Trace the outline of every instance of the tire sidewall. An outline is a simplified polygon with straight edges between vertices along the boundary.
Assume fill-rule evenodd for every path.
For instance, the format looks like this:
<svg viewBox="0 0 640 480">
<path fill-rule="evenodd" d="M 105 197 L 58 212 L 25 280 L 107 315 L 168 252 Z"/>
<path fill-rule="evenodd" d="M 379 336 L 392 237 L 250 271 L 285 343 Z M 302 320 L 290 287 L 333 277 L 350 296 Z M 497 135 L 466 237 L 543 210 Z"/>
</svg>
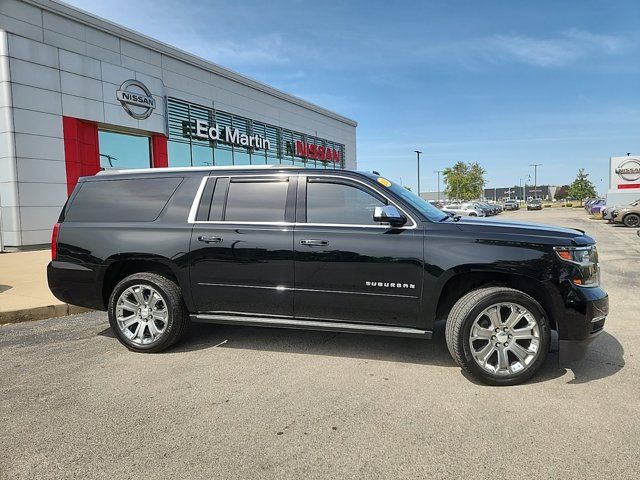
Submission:
<svg viewBox="0 0 640 480">
<path fill-rule="evenodd" d="M 623 223 L 628 227 L 634 228 L 638 227 L 640 223 L 638 220 L 640 220 L 640 215 L 633 213 L 626 215 L 623 220 Z M 634 218 L 638 219 L 635 225 L 630 225 L 627 223 L 629 218 Z"/>
<path fill-rule="evenodd" d="M 126 278 L 116 285 L 109 299 L 108 308 L 108 316 L 111 327 L 122 344 L 131 350 L 141 352 L 150 352 L 162 350 L 165 346 L 171 342 L 171 332 L 175 329 L 176 318 L 179 313 L 175 310 L 180 307 L 172 304 L 171 297 L 159 281 L 155 281 L 151 276 L 143 274 L 135 274 Z M 124 291 L 134 285 L 147 285 L 157 290 L 162 296 L 167 307 L 168 317 L 167 325 L 163 334 L 160 340 L 150 344 L 142 345 L 134 343 L 122 333 L 118 324 L 115 313 L 117 300 Z"/>
<path fill-rule="evenodd" d="M 475 376 L 483 378 L 485 382 L 494 385 L 509 385 L 521 383 L 532 376 L 546 359 L 549 349 L 551 334 L 548 320 L 544 311 L 537 301 L 523 293 L 515 291 L 504 291 L 491 294 L 482 299 L 469 312 L 463 322 L 460 336 L 457 340 L 462 348 L 461 350 L 464 354 L 464 360 L 468 368 Z M 538 323 L 540 331 L 540 348 L 537 358 L 524 371 L 514 375 L 504 376 L 493 375 L 481 368 L 475 361 L 472 354 L 469 339 L 471 329 L 475 320 L 484 309 L 495 304 L 508 302 L 515 303 L 527 309 L 535 318 Z"/>
</svg>

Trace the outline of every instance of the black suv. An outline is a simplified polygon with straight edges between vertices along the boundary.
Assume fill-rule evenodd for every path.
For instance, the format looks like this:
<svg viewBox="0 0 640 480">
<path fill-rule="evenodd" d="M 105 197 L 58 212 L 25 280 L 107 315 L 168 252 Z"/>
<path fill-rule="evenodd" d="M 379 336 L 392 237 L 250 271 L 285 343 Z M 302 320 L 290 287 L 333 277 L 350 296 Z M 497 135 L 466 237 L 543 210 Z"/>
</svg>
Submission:
<svg viewBox="0 0 640 480">
<path fill-rule="evenodd" d="M 65 206 L 54 229 L 48 276 L 51 291 L 64 302 L 107 311 L 110 323 L 122 344 L 137 352 L 159 352 L 179 341 L 190 321 L 295 328 L 430 338 L 436 321 L 446 319 L 446 342 L 455 361 L 474 376 L 489 384 L 516 384 L 530 377 L 541 366 L 549 349 L 551 330 L 558 330 L 561 358 L 574 357 L 603 328 L 608 309 L 608 296 L 599 286 L 599 271 L 594 240 L 580 231 L 557 227 L 450 217 L 406 189 L 374 173 L 275 166 L 268 167 L 156 169 L 107 173 L 81 179 Z"/>
</svg>

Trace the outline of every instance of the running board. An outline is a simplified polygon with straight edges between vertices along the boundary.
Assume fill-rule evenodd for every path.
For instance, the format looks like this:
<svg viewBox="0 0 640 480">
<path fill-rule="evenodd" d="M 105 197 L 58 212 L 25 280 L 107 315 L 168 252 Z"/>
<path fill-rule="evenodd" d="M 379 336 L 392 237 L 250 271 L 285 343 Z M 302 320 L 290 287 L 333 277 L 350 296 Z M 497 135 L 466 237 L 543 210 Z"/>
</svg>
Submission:
<svg viewBox="0 0 640 480">
<path fill-rule="evenodd" d="M 381 335 L 413 337 L 432 339 L 432 331 L 405 327 L 378 325 L 332 321 L 309 320 L 277 317 L 259 317 L 223 314 L 196 314 L 190 315 L 191 321 L 219 324 L 253 326 L 297 329 L 327 331 Z"/>
</svg>

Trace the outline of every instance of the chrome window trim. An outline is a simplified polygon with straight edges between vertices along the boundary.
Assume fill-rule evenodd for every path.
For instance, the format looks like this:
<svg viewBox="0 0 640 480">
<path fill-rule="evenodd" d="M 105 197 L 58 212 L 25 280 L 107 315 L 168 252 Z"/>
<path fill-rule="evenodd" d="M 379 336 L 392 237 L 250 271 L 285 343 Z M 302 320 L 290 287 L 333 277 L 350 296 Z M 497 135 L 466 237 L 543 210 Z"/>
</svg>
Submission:
<svg viewBox="0 0 640 480">
<path fill-rule="evenodd" d="M 352 224 L 315 223 L 299 222 L 280 222 L 238 221 L 197 221 L 195 219 L 202 194 L 207 181 L 211 178 L 220 178 L 229 177 L 230 179 L 235 176 L 231 174 L 229 175 L 210 175 L 203 177 L 192 204 L 187 220 L 189 224 L 249 225 L 268 226 L 294 226 L 327 227 L 364 228 L 390 229 L 390 225 Z M 324 178 L 334 178 L 350 180 L 361 184 L 365 187 L 371 189 L 384 198 L 392 205 L 399 209 L 407 218 L 411 223 L 411 225 L 396 228 L 401 229 L 408 230 L 417 228 L 417 223 L 411 215 L 383 192 L 359 179 L 343 175 L 326 174 L 316 176 Z M 249 177 L 254 176 L 258 178 L 273 177 L 291 177 L 295 174 L 277 173 L 279 174 L 268 174 L 234 175 L 237 177 Z M 314 176 L 314 173 L 303 173 L 304 177 Z M 299 178 L 301 174 L 296 173 Z"/>
</svg>

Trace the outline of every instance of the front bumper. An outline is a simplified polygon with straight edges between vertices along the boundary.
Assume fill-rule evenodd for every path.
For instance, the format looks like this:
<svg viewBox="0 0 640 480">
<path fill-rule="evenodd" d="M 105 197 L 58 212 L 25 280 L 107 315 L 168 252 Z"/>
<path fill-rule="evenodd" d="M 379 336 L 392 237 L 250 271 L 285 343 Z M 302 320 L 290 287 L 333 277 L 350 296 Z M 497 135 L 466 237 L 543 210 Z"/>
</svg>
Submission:
<svg viewBox="0 0 640 480">
<path fill-rule="evenodd" d="M 605 291 L 598 287 L 573 287 L 565 298 L 564 303 L 563 315 L 558 320 L 559 350 L 560 363 L 565 363 L 581 359 L 585 356 L 589 344 L 603 331 L 605 322 L 609 311 L 609 303 L 608 296 Z"/>
</svg>

